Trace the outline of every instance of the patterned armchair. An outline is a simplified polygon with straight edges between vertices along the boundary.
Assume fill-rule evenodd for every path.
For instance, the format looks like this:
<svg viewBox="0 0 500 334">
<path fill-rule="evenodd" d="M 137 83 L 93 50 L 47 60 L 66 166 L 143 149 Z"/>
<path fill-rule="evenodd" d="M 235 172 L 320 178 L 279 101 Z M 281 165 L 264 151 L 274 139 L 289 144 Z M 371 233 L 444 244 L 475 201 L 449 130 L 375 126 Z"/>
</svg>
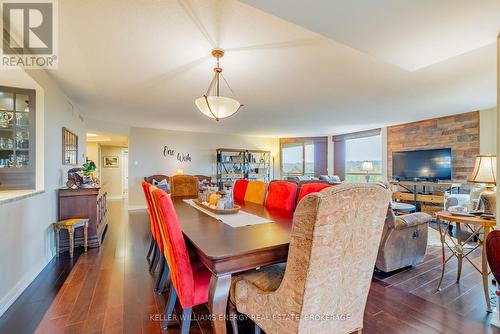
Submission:
<svg viewBox="0 0 500 334">
<path fill-rule="evenodd" d="M 171 177 L 171 193 L 173 197 L 190 197 L 194 198 L 198 196 L 199 188 L 199 182 L 197 177 L 190 175 L 175 175 Z"/>
<path fill-rule="evenodd" d="M 295 212 L 287 264 L 275 265 L 235 277 L 232 283 L 231 294 L 231 301 L 236 307 L 238 311 L 251 317 L 267 334 L 290 333 L 348 333 L 360 330 L 363 325 L 363 316 L 385 218 L 391 198 L 390 192 L 378 185 L 348 184 L 324 189 L 320 192 L 307 195 L 299 204 Z"/>
</svg>

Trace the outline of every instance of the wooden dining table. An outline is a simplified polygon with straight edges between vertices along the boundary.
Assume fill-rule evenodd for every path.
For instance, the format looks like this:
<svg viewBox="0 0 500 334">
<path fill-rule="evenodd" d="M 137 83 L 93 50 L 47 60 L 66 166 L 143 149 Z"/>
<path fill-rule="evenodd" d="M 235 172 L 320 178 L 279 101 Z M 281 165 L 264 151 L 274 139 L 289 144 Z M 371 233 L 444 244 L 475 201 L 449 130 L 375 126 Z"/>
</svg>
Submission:
<svg viewBox="0 0 500 334">
<path fill-rule="evenodd" d="M 184 202 L 185 198 L 180 198 L 172 198 L 180 224 L 187 243 L 198 256 L 200 260 L 210 271 L 212 275 L 210 282 L 208 306 L 212 316 L 213 329 L 216 334 L 226 334 L 226 311 L 231 283 L 231 277 L 236 274 L 268 265 L 287 261 L 293 213 L 266 209 L 265 206 L 247 202 L 237 204 L 241 206 L 241 210 L 273 221 L 274 222 L 234 228 Z"/>
</svg>

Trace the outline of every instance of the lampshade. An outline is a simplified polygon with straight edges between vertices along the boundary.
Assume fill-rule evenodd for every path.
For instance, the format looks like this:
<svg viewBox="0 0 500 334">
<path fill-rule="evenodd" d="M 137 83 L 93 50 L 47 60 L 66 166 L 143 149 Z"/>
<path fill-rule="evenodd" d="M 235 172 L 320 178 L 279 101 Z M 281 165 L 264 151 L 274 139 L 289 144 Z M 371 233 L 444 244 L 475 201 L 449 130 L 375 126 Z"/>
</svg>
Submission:
<svg viewBox="0 0 500 334">
<path fill-rule="evenodd" d="M 372 171 L 373 169 L 373 162 L 371 161 L 363 161 L 361 168 L 364 171 Z"/>
<path fill-rule="evenodd" d="M 239 102 L 234 99 L 228 97 L 216 96 L 204 96 L 195 100 L 195 103 L 199 110 L 205 115 L 216 120 L 226 118 L 236 113 L 241 106 Z"/>
<path fill-rule="evenodd" d="M 203 96 L 196 99 L 195 104 L 201 113 L 217 121 L 234 115 L 242 106 L 237 100 L 229 97 L 221 96 L 221 78 L 222 78 L 227 87 L 234 97 L 234 93 L 233 91 L 222 74 L 222 69 L 219 65 L 219 59 L 224 56 L 224 51 L 220 49 L 214 49 L 212 52 L 212 56 L 217 59 L 217 66 L 213 69 L 215 74 L 209 86 L 207 91 Z"/>
<path fill-rule="evenodd" d="M 496 184 L 496 156 L 490 155 L 481 155 L 476 158 L 475 166 L 473 172 L 469 178 L 469 182 L 480 183 L 492 184 Z"/>
</svg>

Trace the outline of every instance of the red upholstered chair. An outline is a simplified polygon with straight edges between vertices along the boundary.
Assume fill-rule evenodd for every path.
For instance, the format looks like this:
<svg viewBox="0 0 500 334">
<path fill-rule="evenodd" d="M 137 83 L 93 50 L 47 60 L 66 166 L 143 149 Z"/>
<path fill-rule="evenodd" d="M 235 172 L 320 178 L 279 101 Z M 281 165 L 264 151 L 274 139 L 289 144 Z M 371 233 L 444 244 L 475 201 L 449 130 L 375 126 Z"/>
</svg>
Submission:
<svg viewBox="0 0 500 334">
<path fill-rule="evenodd" d="M 151 260 L 150 271 L 154 271 L 157 265 L 160 255 L 163 254 L 163 242 L 162 242 L 158 224 L 155 213 L 149 188 L 150 188 L 151 184 L 147 182 L 143 181 L 141 183 L 146 200 L 148 214 L 149 214 L 151 229 L 152 240 L 148 254 L 148 258 L 153 251 L 153 257 Z"/>
<path fill-rule="evenodd" d="M 297 191 L 297 184 L 292 182 L 284 181 L 272 181 L 269 185 L 267 196 L 265 204 L 266 208 L 271 209 L 277 209 L 287 211 L 293 211 L 295 206 L 295 202 Z"/>
<path fill-rule="evenodd" d="M 154 272 L 159 263 L 160 269 L 155 286 L 155 290 L 162 294 L 169 276 L 169 268 L 166 262 L 163 236 L 159 224 L 157 211 L 151 196 L 151 189 L 158 189 L 149 183 L 142 180 L 142 185 L 146 200 L 151 225 L 153 253 L 153 258 L 150 264 L 149 272 Z M 151 251 L 151 245 L 148 254 L 148 258 Z"/>
<path fill-rule="evenodd" d="M 500 230 L 494 230 L 488 234 L 486 242 L 486 249 L 487 257 L 491 271 L 494 276 L 497 283 L 497 289 L 496 293 L 497 299 L 497 311 L 499 310 L 500 294 L 500 290 L 499 286 L 500 282 Z M 500 323 L 500 312 L 495 315 L 499 318 L 495 319 L 497 323 Z"/>
<path fill-rule="evenodd" d="M 167 262 L 170 268 L 171 287 L 167 304 L 165 310 L 165 319 L 171 319 L 173 313 L 176 300 L 178 298 L 183 310 L 181 329 L 181 334 L 189 333 L 192 311 L 192 307 L 208 302 L 208 294 L 211 275 L 208 269 L 200 262 L 191 262 L 182 231 L 171 199 L 164 191 L 158 189 L 153 191 L 153 199 L 155 203 L 158 214 L 160 225 L 164 235 Z"/>
<path fill-rule="evenodd" d="M 234 185 L 233 192 L 233 196 L 234 200 L 239 201 L 244 201 L 245 195 L 248 185 L 249 181 L 247 180 L 241 179 L 243 180 L 237 180 Z"/>
<path fill-rule="evenodd" d="M 333 186 L 332 185 L 324 183 L 304 183 L 306 184 L 302 184 L 299 188 L 299 193 L 297 199 L 297 205 L 301 200 L 302 198 L 311 193 L 319 192 L 324 189 L 328 187 Z"/>
</svg>

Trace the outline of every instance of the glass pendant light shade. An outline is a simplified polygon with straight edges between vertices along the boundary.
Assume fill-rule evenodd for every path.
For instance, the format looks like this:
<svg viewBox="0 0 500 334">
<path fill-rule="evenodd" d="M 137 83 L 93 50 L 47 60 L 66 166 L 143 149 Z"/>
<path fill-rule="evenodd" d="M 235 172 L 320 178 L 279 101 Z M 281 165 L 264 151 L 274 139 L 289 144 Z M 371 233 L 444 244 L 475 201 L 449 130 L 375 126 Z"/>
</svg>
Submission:
<svg viewBox="0 0 500 334">
<path fill-rule="evenodd" d="M 222 74 L 222 69 L 219 65 L 219 59 L 224 55 L 224 51 L 220 49 L 212 49 L 212 54 L 217 60 L 217 65 L 214 69 L 215 74 L 211 82 L 207 91 L 203 96 L 196 99 L 195 104 L 201 113 L 217 121 L 221 119 L 227 118 L 235 114 L 242 106 L 240 102 L 233 98 L 220 95 L 220 83 L 222 78 L 224 82 L 232 93 L 234 93 Z"/>
<path fill-rule="evenodd" d="M 241 106 L 239 102 L 234 99 L 228 97 L 216 96 L 204 96 L 195 100 L 195 103 L 199 110 L 205 115 L 209 117 L 217 120 L 222 119 L 229 117 L 233 115 L 238 111 Z"/>
</svg>

